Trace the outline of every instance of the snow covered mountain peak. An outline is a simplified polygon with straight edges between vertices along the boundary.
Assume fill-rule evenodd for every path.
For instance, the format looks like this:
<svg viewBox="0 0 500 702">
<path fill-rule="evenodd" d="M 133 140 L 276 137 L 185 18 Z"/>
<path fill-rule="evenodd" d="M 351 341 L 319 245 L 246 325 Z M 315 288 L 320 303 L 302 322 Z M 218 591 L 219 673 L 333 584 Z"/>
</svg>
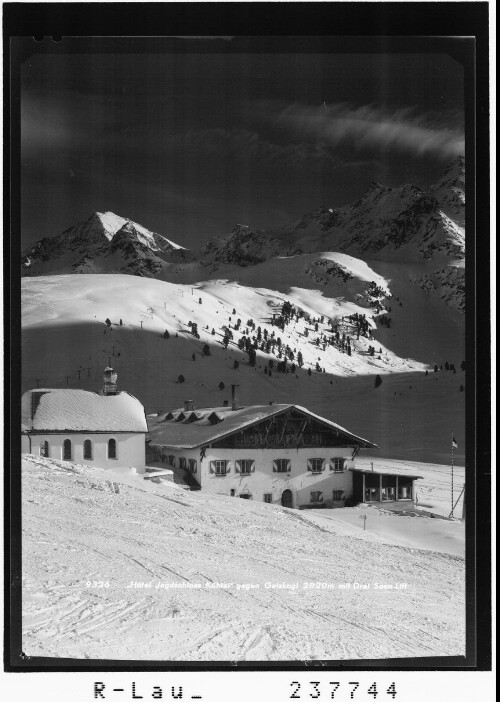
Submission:
<svg viewBox="0 0 500 702">
<path fill-rule="evenodd" d="M 175 260 L 183 255 L 184 248 L 163 236 L 147 229 L 138 223 L 109 211 L 93 213 L 88 219 L 67 229 L 57 236 L 43 238 L 23 254 L 22 271 L 25 275 L 45 275 L 55 273 L 67 273 L 126 272 L 138 275 L 154 275 L 159 273 L 169 256 Z"/>
</svg>

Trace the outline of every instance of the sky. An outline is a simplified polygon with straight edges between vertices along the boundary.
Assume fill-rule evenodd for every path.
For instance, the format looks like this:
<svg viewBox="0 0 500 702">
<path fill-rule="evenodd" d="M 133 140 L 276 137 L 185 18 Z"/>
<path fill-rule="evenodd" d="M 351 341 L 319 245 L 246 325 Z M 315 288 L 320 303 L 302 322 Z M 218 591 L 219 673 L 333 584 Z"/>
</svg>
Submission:
<svg viewBox="0 0 500 702">
<path fill-rule="evenodd" d="M 191 39 L 183 52 L 150 54 L 34 54 L 21 66 L 21 236 L 23 249 L 44 236 L 54 236 L 97 211 L 111 211 L 135 221 L 184 246 L 196 248 L 212 236 L 227 234 L 239 223 L 265 228 L 289 223 L 320 206 L 338 207 L 359 199 L 373 180 L 392 187 L 410 182 L 424 188 L 436 181 L 453 157 L 464 152 L 463 68 L 447 54 L 223 53 L 194 53 Z"/>
</svg>

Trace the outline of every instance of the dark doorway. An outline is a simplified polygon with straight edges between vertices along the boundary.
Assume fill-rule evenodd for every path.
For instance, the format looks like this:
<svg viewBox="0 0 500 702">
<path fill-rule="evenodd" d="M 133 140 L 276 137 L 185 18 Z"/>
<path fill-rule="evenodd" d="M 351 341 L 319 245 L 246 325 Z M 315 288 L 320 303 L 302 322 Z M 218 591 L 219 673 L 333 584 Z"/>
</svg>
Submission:
<svg viewBox="0 0 500 702">
<path fill-rule="evenodd" d="M 283 491 L 281 498 L 281 502 L 282 506 L 288 507 L 292 507 L 293 505 L 293 495 L 291 489 L 287 489 Z"/>
</svg>

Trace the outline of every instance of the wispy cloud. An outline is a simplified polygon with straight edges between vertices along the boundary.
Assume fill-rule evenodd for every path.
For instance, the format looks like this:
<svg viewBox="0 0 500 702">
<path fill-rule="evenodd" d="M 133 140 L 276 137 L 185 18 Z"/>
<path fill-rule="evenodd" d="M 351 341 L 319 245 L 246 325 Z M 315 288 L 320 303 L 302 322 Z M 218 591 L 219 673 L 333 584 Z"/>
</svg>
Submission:
<svg viewBox="0 0 500 702">
<path fill-rule="evenodd" d="M 269 141 L 253 130 L 238 128 L 230 129 L 218 128 L 203 130 L 194 130 L 181 134 L 177 134 L 162 139 L 162 148 L 177 150 L 228 159 L 247 159 L 264 166 L 299 168 L 305 166 L 323 168 L 326 163 L 332 168 L 341 162 L 327 145 L 318 141 L 311 143 L 300 142 L 290 143 L 277 143 Z"/>
<path fill-rule="evenodd" d="M 450 127 L 445 122 L 447 116 L 432 114 L 418 114 L 411 107 L 390 112 L 370 105 L 355 108 L 345 103 L 338 103 L 333 105 L 315 107 L 295 105 L 284 108 L 277 117 L 278 124 L 288 128 L 298 136 L 314 141 L 318 140 L 333 147 L 347 142 L 357 150 L 368 149 L 373 150 L 407 152 L 418 156 L 431 155 L 449 158 L 464 152 L 464 138 L 463 131 L 450 116 Z"/>
</svg>

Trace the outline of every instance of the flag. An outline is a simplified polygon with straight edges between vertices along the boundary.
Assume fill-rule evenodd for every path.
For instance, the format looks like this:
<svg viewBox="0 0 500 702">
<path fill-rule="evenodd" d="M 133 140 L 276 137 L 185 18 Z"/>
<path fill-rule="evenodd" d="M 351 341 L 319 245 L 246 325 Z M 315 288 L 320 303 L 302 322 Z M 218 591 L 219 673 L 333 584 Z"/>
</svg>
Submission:
<svg viewBox="0 0 500 702">
<path fill-rule="evenodd" d="M 458 448 L 458 445 L 453 435 L 452 437 L 452 448 Z"/>
</svg>

